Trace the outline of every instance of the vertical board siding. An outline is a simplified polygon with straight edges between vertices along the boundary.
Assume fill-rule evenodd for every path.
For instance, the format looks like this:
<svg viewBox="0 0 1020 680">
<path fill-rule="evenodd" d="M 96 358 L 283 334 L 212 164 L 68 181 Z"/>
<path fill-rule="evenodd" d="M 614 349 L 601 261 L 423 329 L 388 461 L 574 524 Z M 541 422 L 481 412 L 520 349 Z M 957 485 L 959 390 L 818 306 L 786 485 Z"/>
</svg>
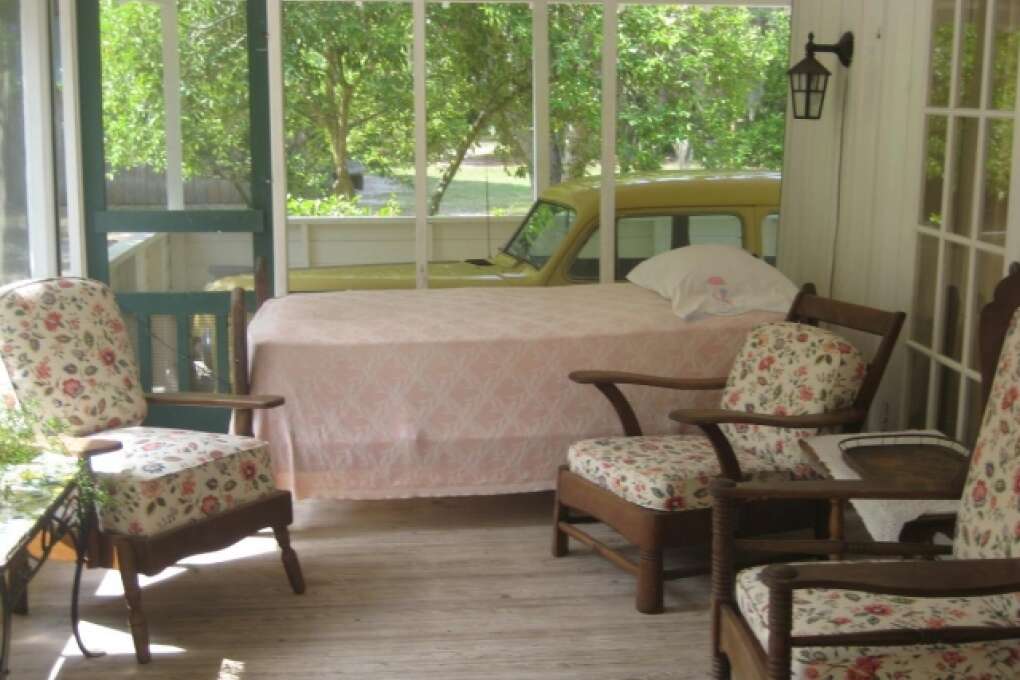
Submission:
<svg viewBox="0 0 1020 680">
<path fill-rule="evenodd" d="M 791 64 L 803 58 L 808 33 L 813 31 L 817 42 L 834 42 L 845 30 L 855 33 L 855 54 L 850 69 L 842 67 L 831 54 L 819 57 L 832 72 L 822 121 L 787 121 L 779 267 L 798 284 L 811 281 L 824 293 L 860 304 L 909 311 L 913 265 L 913 226 L 918 198 L 923 140 L 921 134 L 921 107 L 925 90 L 927 13 L 922 0 L 793 0 Z M 896 427 L 901 424 L 905 358 L 901 349 L 894 357 L 872 411 L 872 427 Z"/>
</svg>

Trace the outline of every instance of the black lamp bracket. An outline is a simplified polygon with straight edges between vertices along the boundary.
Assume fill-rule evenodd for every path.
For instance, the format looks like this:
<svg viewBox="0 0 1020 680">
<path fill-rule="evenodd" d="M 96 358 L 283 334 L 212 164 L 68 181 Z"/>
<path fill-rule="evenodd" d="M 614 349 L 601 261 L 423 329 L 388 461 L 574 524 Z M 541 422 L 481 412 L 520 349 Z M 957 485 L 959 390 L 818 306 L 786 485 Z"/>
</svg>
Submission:
<svg viewBox="0 0 1020 680">
<path fill-rule="evenodd" d="M 807 54 L 811 56 L 818 52 L 826 52 L 836 54 L 843 66 L 848 67 L 851 63 L 854 50 L 854 38 L 853 33 L 848 31 L 843 34 L 838 42 L 833 44 L 818 44 L 814 43 L 814 34 L 809 32 L 809 39 L 806 45 Z"/>
</svg>

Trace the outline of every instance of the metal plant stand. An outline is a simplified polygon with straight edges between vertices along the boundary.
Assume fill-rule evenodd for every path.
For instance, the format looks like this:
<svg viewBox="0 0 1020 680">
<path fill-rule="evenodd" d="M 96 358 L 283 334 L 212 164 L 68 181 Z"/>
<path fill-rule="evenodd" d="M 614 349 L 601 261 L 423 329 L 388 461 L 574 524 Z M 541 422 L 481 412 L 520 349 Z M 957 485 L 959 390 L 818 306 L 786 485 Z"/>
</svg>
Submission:
<svg viewBox="0 0 1020 680">
<path fill-rule="evenodd" d="M 76 555 L 71 597 L 71 621 L 74 638 L 83 655 L 89 658 L 103 655 L 87 649 L 80 636 L 78 602 L 88 539 L 94 523 L 94 508 L 83 507 L 75 483 L 76 459 L 44 453 L 32 463 L 15 467 L 3 473 L 0 500 L 0 602 L 3 629 L 0 641 L 0 676 L 8 675 L 13 613 L 27 614 L 27 586 L 58 543 L 67 540 L 74 548 Z"/>
</svg>

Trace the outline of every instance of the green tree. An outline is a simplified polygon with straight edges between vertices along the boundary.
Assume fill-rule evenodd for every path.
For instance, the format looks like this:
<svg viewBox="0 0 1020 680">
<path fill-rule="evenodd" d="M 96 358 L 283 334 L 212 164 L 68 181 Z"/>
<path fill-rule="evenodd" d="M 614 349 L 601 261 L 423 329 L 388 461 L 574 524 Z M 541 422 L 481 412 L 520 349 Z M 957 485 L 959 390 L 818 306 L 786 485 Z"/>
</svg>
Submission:
<svg viewBox="0 0 1020 680">
<path fill-rule="evenodd" d="M 442 175 L 430 198 L 429 214 L 438 213 L 444 196 L 469 151 L 489 132 L 498 135 L 498 147 L 507 162 L 530 163 L 529 145 L 520 143 L 519 132 L 530 128 L 531 92 L 531 65 L 530 12 L 526 5 L 492 3 L 472 5 L 458 3 L 447 6 L 433 5 L 428 7 L 427 81 L 428 137 L 429 160 L 444 164 Z"/>
<path fill-rule="evenodd" d="M 601 80 L 602 8 L 596 5 L 580 4 L 559 4 L 550 6 L 549 44 L 550 58 L 550 104 L 551 158 L 550 181 L 555 184 L 569 178 L 582 177 L 590 165 L 599 159 L 601 143 Z"/>
<path fill-rule="evenodd" d="M 246 200 L 250 197 L 250 137 L 248 83 L 247 32 L 244 0 L 198 0 L 179 3 L 178 31 L 180 51 L 183 164 L 184 178 L 206 177 L 229 180 Z M 109 174 L 143 165 L 162 172 L 166 170 L 165 104 L 163 92 L 162 34 L 159 7 L 148 3 L 101 0 L 101 59 L 102 63 L 104 143 Z"/>
<path fill-rule="evenodd" d="M 292 193 L 319 198 L 326 184 L 332 194 L 352 198 L 355 193 L 349 165 L 355 158 L 376 174 L 391 175 L 395 167 L 413 160 L 413 112 L 412 79 L 409 57 L 411 42 L 411 6 L 403 3 L 375 3 L 310 2 L 285 4 L 285 89 L 287 118 L 288 184 Z"/>
<path fill-rule="evenodd" d="M 657 170 L 666 159 L 713 168 L 780 167 L 782 156 L 789 16 L 785 11 L 699 6 L 629 5 L 620 14 L 618 136 L 619 171 Z M 356 158 L 371 174 L 394 177 L 413 162 L 413 108 L 411 66 L 411 7 L 403 3 L 302 2 L 285 4 L 284 64 L 289 186 L 296 201 L 319 200 L 318 209 L 360 213 L 349 168 Z M 430 214 L 440 211 L 444 196 L 473 149 L 482 141 L 492 142 L 507 172 L 532 175 L 531 16 L 526 4 L 435 4 L 427 7 L 427 130 L 429 163 L 442 169 L 429 201 Z M 186 177 L 229 178 L 246 195 L 250 169 L 244 0 L 191 0 L 179 3 Z M 104 115 L 109 172 L 146 165 L 158 171 L 166 169 L 159 9 L 149 3 L 102 0 Z M 554 5 L 550 10 L 552 181 L 580 176 L 599 161 L 602 10 L 597 5 Z"/>
</svg>

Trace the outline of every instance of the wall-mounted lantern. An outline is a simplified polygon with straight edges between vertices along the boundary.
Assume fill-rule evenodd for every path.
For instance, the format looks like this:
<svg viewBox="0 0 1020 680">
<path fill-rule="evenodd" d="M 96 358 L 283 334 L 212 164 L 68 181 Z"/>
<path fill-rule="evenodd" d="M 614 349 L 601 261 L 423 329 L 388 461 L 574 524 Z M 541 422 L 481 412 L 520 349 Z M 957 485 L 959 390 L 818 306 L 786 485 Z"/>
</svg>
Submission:
<svg viewBox="0 0 1020 680">
<path fill-rule="evenodd" d="M 854 38 L 852 32 L 845 32 L 836 44 L 814 44 L 814 33 L 809 33 L 809 39 L 806 45 L 806 57 L 788 70 L 791 90 L 794 118 L 816 120 L 821 117 L 828 82 L 831 72 L 814 57 L 817 52 L 828 52 L 836 54 L 843 66 L 849 67 L 854 52 Z"/>
</svg>

